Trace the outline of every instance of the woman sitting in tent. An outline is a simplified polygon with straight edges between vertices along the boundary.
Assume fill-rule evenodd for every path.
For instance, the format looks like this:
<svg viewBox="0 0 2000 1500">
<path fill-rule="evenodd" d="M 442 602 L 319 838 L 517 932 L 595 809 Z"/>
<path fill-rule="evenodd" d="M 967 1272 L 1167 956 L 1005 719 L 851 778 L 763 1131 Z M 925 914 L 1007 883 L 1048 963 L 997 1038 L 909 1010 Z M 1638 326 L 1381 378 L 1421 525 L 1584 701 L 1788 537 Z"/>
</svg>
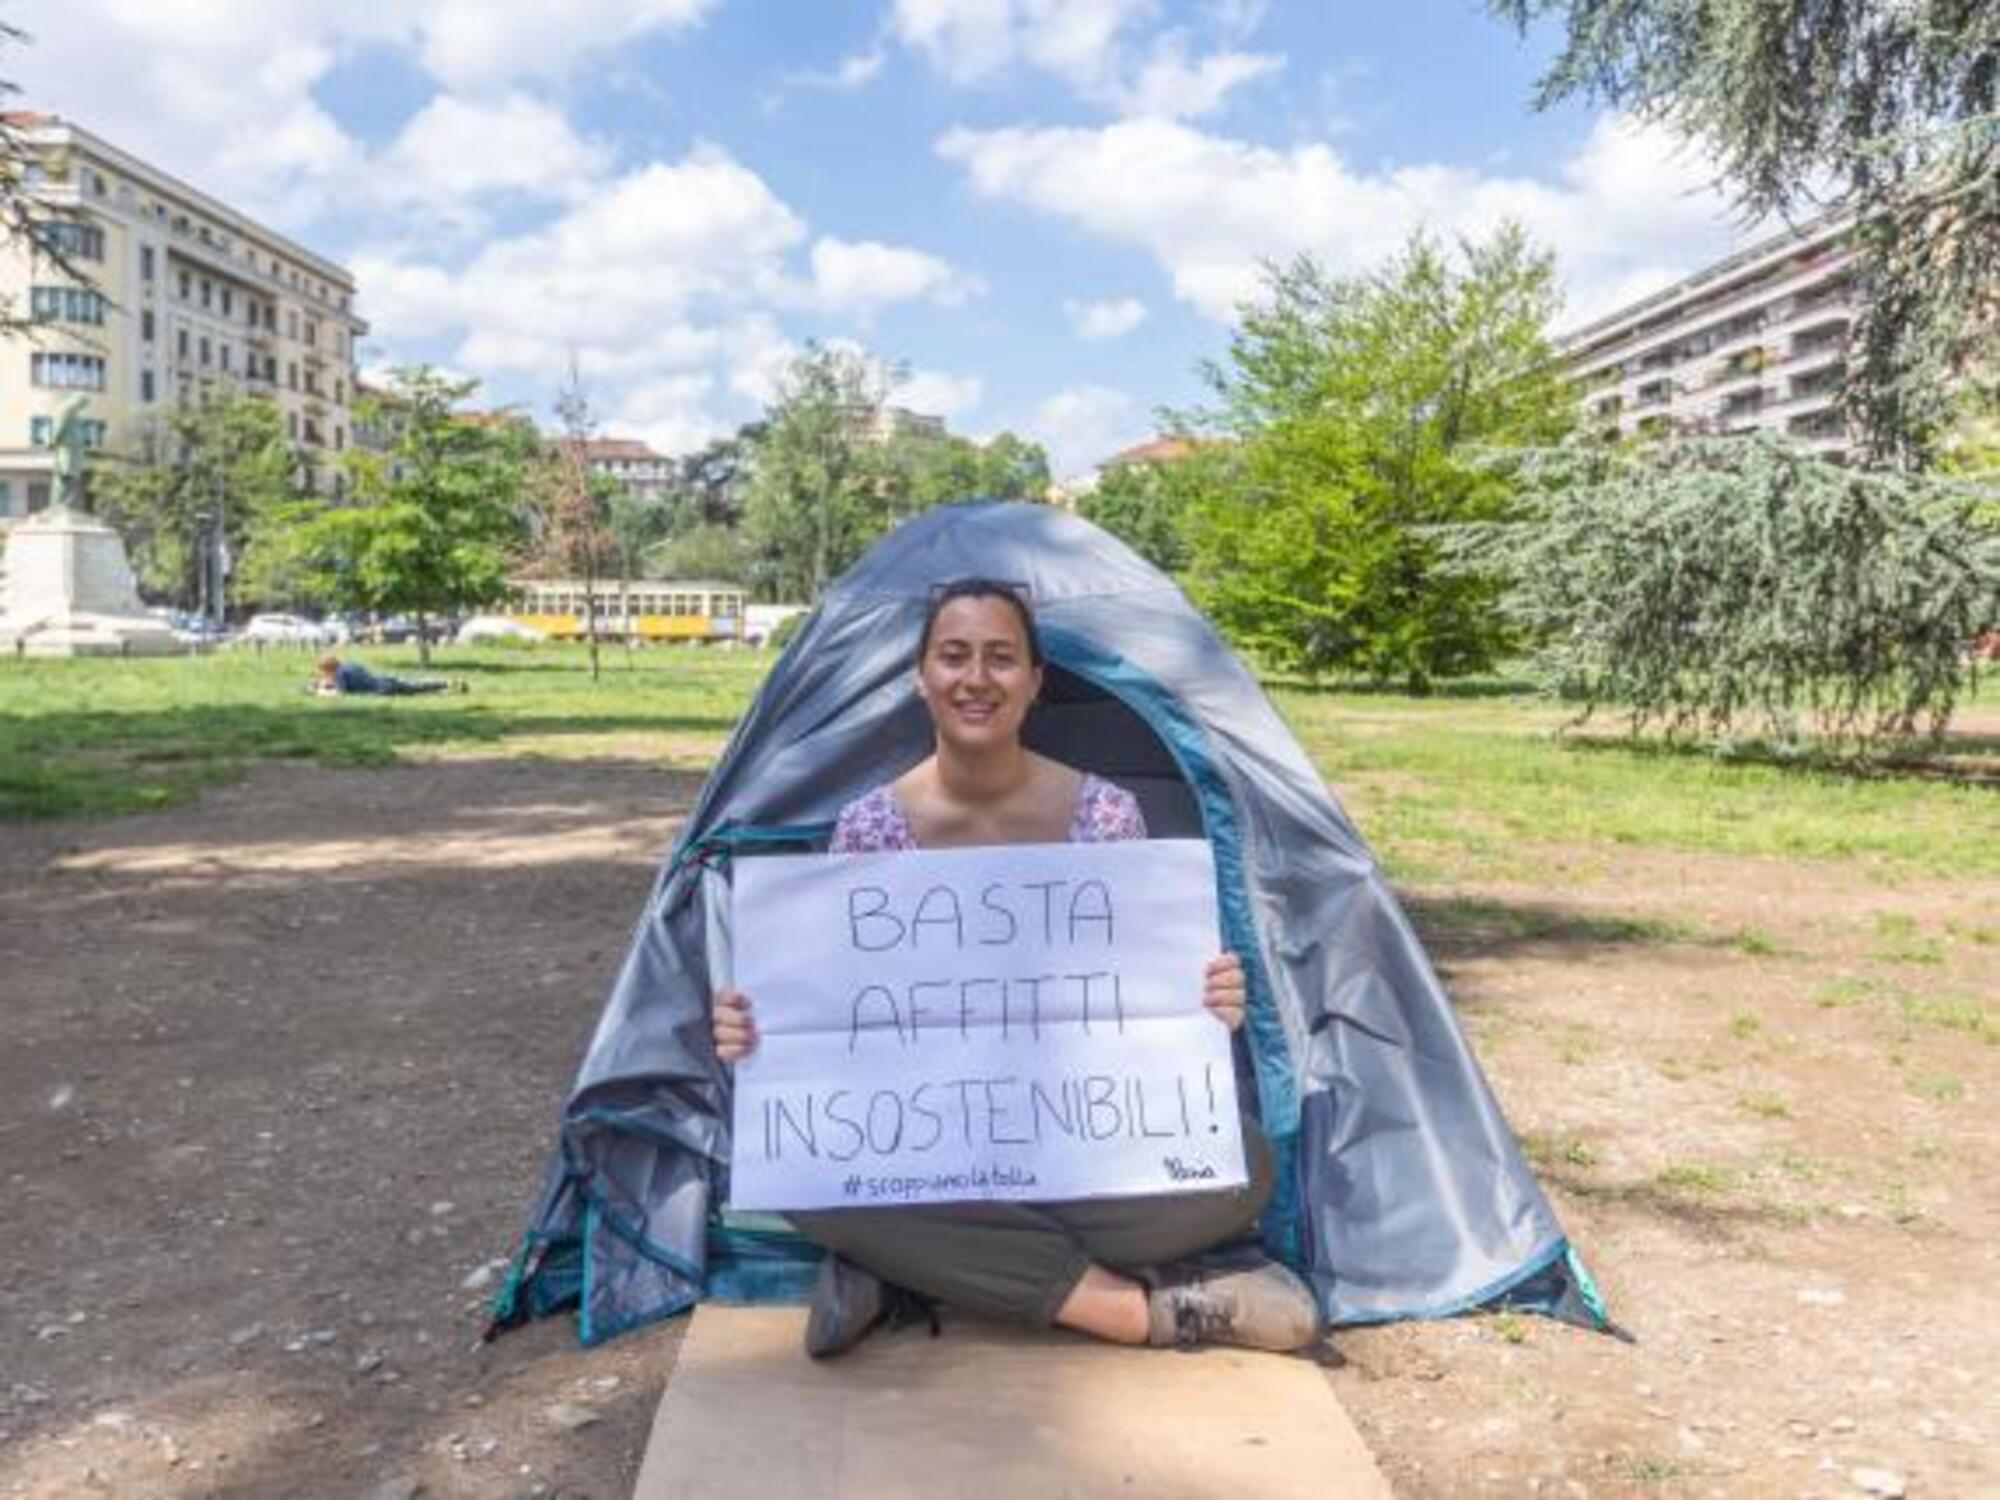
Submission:
<svg viewBox="0 0 2000 1500">
<path fill-rule="evenodd" d="M 1308 1287 L 1286 1268 L 1262 1258 L 1205 1266 L 1192 1257 L 1248 1234 L 1273 1190 L 1272 1153 L 1253 1121 L 1243 1125 L 1249 1181 L 1230 1191 L 1048 1204 L 989 1203 L 793 1214 L 794 1225 L 826 1249 L 807 1326 L 807 1351 L 823 1357 L 849 1348 L 883 1317 L 889 1286 L 906 1288 L 946 1304 L 1022 1323 L 1059 1325 L 1123 1344 L 1221 1342 L 1275 1350 L 1302 1349 L 1320 1336 L 1316 1304 Z M 1021 741 L 1022 724 L 1042 685 L 1044 659 L 1031 612 L 1018 592 L 988 579 L 963 579 L 941 586 L 932 597 L 917 643 L 916 681 L 935 733 L 934 753 L 898 778 L 845 806 L 836 823 L 831 852 L 855 853 L 1016 843 L 1137 839 L 1147 834 L 1136 798 L 1116 785 L 1029 751 Z M 756 1047 L 751 999 L 728 989 L 715 997 L 713 1032 L 719 1057 L 733 1064 Z M 1231 1031 L 1243 1024 L 1245 991 L 1241 961 L 1225 954 L 1210 963 L 1203 978 L 1205 1005 Z"/>
</svg>

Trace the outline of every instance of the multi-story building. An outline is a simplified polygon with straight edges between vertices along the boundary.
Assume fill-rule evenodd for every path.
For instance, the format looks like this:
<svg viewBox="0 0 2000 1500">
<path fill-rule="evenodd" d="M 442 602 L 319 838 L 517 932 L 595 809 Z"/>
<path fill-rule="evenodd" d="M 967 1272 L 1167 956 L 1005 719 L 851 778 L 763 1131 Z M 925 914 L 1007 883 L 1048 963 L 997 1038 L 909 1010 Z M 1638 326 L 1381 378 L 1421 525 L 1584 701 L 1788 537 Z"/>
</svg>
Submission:
<svg viewBox="0 0 2000 1500">
<path fill-rule="evenodd" d="M 656 504 L 666 499 L 674 478 L 674 462 L 642 441 L 618 438 L 591 439 L 585 443 L 585 459 L 591 473 L 613 478 L 638 500 Z"/>
<path fill-rule="evenodd" d="M 106 464 L 146 459 L 158 416 L 227 384 L 274 402 L 314 486 L 329 491 L 339 484 L 338 455 L 351 443 L 356 347 L 367 327 L 354 312 L 355 285 L 347 270 L 67 121 L 48 115 L 16 113 L 4 119 L 25 152 L 22 180 L 40 226 L 33 237 L 0 244 L 0 295 L 14 315 L 35 324 L 28 336 L 0 342 L 0 526 L 47 503 L 51 494 L 54 431 L 66 406 L 82 396 L 85 442 Z"/>
<path fill-rule="evenodd" d="M 1852 441 L 1840 408 L 1850 330 L 1856 319 L 1859 295 L 1847 219 L 1835 213 L 1750 246 L 1675 284 L 1564 336 L 1557 345 L 1579 389 L 1588 423 L 1606 435 L 1732 434 L 1760 430 L 1782 431 L 1825 456 L 1844 460 Z"/>
</svg>

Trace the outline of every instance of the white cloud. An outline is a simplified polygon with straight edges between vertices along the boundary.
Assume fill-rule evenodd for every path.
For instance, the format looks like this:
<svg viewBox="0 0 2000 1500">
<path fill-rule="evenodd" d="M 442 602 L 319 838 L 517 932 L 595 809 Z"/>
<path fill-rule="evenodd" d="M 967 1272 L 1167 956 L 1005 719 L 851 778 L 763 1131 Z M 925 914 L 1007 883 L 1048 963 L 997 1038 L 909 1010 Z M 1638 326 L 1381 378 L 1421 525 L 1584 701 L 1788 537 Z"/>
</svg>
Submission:
<svg viewBox="0 0 2000 1500">
<path fill-rule="evenodd" d="M 1125 392 L 1099 385 L 1084 385 L 1060 390 L 1038 404 L 1025 425 L 1028 436 L 1041 443 L 1050 456 L 1053 473 L 1059 476 L 1080 475 L 1116 452 L 1144 438 L 1149 432 L 1148 413 L 1141 403 Z"/>
<path fill-rule="evenodd" d="M 1144 36 L 1162 8 L 1157 0 L 894 0 L 885 23 L 886 34 L 922 56 L 947 79 L 962 85 L 990 80 L 1017 66 L 1029 66 L 1064 80 L 1083 98 L 1124 115 L 1196 116 L 1215 111 L 1231 90 L 1282 66 L 1281 57 L 1230 50 L 1191 57 L 1189 35 L 1183 28 Z M 1226 36 L 1241 35 L 1245 18 L 1237 8 L 1226 8 L 1214 16 L 1212 24 Z"/>
<path fill-rule="evenodd" d="M 778 314 L 803 310 L 860 319 L 899 301 L 950 303 L 970 286 L 947 262 L 911 247 L 819 236 L 752 170 L 712 144 L 674 161 L 657 161 L 598 182 L 590 194 L 533 231 L 492 240 L 459 265 L 382 248 L 354 260 L 364 315 L 395 338 L 449 340 L 453 361 L 491 376 L 510 377 L 554 389 L 574 359 L 620 425 L 674 450 L 697 444 L 772 397 L 797 348 L 778 323 Z M 921 390 L 942 411 L 962 410 L 979 399 L 977 382 L 927 372 Z"/>
<path fill-rule="evenodd" d="M 340 0 L 262 0 L 256 4 L 227 4 L 217 0 L 21 0 L 7 18 L 30 33 L 32 43 L 10 57 L 22 87 L 21 107 L 62 114 L 223 199 L 282 225 L 299 226 L 335 206 L 351 209 L 354 184 L 369 179 L 369 154 L 313 97 L 343 56 L 373 45 L 402 51 L 449 91 L 503 96 L 516 84 L 565 76 L 594 53 L 616 49 L 651 33 L 690 26 L 703 16 L 715 0 L 570 0 L 559 8 L 531 0 L 416 0 L 387 4 Z M 469 176 L 508 176 L 493 147 L 511 145 L 511 136 L 456 164 Z M 530 125 L 540 157 L 552 138 L 548 129 Z M 527 112 L 518 106 L 501 121 L 522 129 Z M 424 127 L 442 132 L 449 117 Z"/>
<path fill-rule="evenodd" d="M 1083 302 L 1066 301 L 1063 305 L 1075 333 L 1081 338 L 1092 341 L 1115 340 L 1136 329 L 1149 316 L 1144 302 L 1130 296 L 1112 300 Z"/>
<path fill-rule="evenodd" d="M 948 306 L 958 304 L 977 289 L 975 282 L 955 271 L 945 260 L 915 249 L 872 241 L 852 242 L 829 236 L 818 239 L 809 251 L 814 303 L 827 310 L 865 317 L 887 305 L 900 301 L 927 300 Z"/>
<path fill-rule="evenodd" d="M 616 49 L 648 33 L 678 29 L 694 24 L 711 8 L 715 0 L 567 0 L 560 6 L 537 0 L 421 0 L 417 5 L 393 7 L 407 12 L 407 25 L 425 69 L 445 83 L 457 86 L 491 85 L 521 79 L 561 76 L 591 53 Z"/>
<path fill-rule="evenodd" d="M 1121 110 L 1128 115 L 1191 118 L 1215 113 L 1233 89 L 1282 68 L 1283 60 L 1275 55 L 1227 51 L 1191 59 L 1179 38 L 1167 38 L 1140 64 L 1136 75 L 1121 97 Z"/>
<path fill-rule="evenodd" d="M 983 383 L 978 377 L 958 375 L 936 370 L 920 369 L 908 372 L 895 386 L 890 395 L 891 404 L 917 412 L 953 420 L 978 406 L 983 396 Z"/>
<path fill-rule="evenodd" d="M 1553 180 L 1485 175 L 1470 169 L 1435 164 L 1357 172 L 1324 142 L 1282 149 L 1216 135 L 1163 119 L 1126 120 L 1098 128 L 954 130 L 939 143 L 940 155 L 961 167 L 980 196 L 1027 207 L 1152 255 L 1168 274 L 1177 297 L 1222 323 L 1257 289 L 1260 263 L 1310 251 L 1341 271 L 1367 267 L 1393 252 L 1416 227 L 1480 235 L 1510 217 L 1558 252 L 1569 283 L 1574 318 L 1602 307 L 1640 266 L 1690 266 L 1725 249 L 1734 237 L 1724 198 L 1707 185 L 1712 174 L 1677 152 L 1665 134 L 1606 116 Z"/>
<path fill-rule="evenodd" d="M 565 202 L 581 197 L 611 162 L 608 148 L 579 137 L 559 109 L 517 91 L 494 99 L 471 99 L 440 93 L 415 115 L 381 156 L 367 179 L 373 192 L 390 204 L 419 207 L 462 228 L 475 227 L 481 218 L 477 208 L 506 197 Z"/>
</svg>

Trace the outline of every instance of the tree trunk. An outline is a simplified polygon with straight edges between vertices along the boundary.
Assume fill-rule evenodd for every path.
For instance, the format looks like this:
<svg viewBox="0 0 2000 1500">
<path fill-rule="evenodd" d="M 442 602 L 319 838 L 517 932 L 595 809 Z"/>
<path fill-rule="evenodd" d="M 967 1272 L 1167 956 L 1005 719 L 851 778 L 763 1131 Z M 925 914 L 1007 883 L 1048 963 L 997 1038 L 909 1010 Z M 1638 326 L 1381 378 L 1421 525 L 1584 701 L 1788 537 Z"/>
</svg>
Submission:
<svg viewBox="0 0 2000 1500">
<path fill-rule="evenodd" d="M 418 611 L 415 616 L 416 631 L 419 650 L 419 665 L 427 669 L 431 664 L 431 644 L 428 626 L 428 617 L 423 611 Z"/>
</svg>

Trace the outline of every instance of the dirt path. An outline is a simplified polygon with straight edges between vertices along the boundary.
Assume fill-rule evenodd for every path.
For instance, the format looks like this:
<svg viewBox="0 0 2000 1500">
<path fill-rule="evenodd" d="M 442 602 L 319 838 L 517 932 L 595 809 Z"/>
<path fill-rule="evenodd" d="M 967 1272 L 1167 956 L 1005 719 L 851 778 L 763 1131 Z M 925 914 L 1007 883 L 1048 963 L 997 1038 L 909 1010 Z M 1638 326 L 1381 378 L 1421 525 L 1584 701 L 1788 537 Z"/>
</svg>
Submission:
<svg viewBox="0 0 2000 1500">
<path fill-rule="evenodd" d="M 465 762 L 338 774 L 274 767 L 175 813 L 109 822 L 7 827 L 0 845 L 0 958 L 9 1044 L 0 1050 L 0 1157 L 9 1201 L 7 1271 L 0 1289 L 0 1495 L 343 1496 L 409 1494 L 613 1496 L 626 1493 L 679 1333 L 670 1326 L 586 1355 L 556 1320 L 478 1348 L 483 1290 L 519 1227 L 556 1115 L 635 913 L 696 783 L 631 764 Z"/>
<path fill-rule="evenodd" d="M 479 1307 L 538 1175 L 550 1128 L 632 920 L 695 783 L 632 763 L 454 762 L 382 771 L 266 770 L 178 812 L 119 821 L 7 827 L 0 835 L 0 1162 L 10 1213 L 0 1300 L 0 1495 L 622 1496 L 674 1354 L 677 1324 L 583 1353 L 560 1320 L 478 1347 Z M 1334 1380 L 1402 1494 L 1856 1494 L 1876 1469 L 1920 1495 L 1999 1494 L 2000 1179 L 1992 1170 L 2000 1080 L 2000 905 L 1991 891 L 1872 883 L 1835 866 L 1596 852 L 1561 891 L 1500 886 L 1414 892 L 1413 904 L 1502 1097 L 1636 1346 L 1530 1319 L 1482 1319 L 1344 1333 Z"/>
</svg>

